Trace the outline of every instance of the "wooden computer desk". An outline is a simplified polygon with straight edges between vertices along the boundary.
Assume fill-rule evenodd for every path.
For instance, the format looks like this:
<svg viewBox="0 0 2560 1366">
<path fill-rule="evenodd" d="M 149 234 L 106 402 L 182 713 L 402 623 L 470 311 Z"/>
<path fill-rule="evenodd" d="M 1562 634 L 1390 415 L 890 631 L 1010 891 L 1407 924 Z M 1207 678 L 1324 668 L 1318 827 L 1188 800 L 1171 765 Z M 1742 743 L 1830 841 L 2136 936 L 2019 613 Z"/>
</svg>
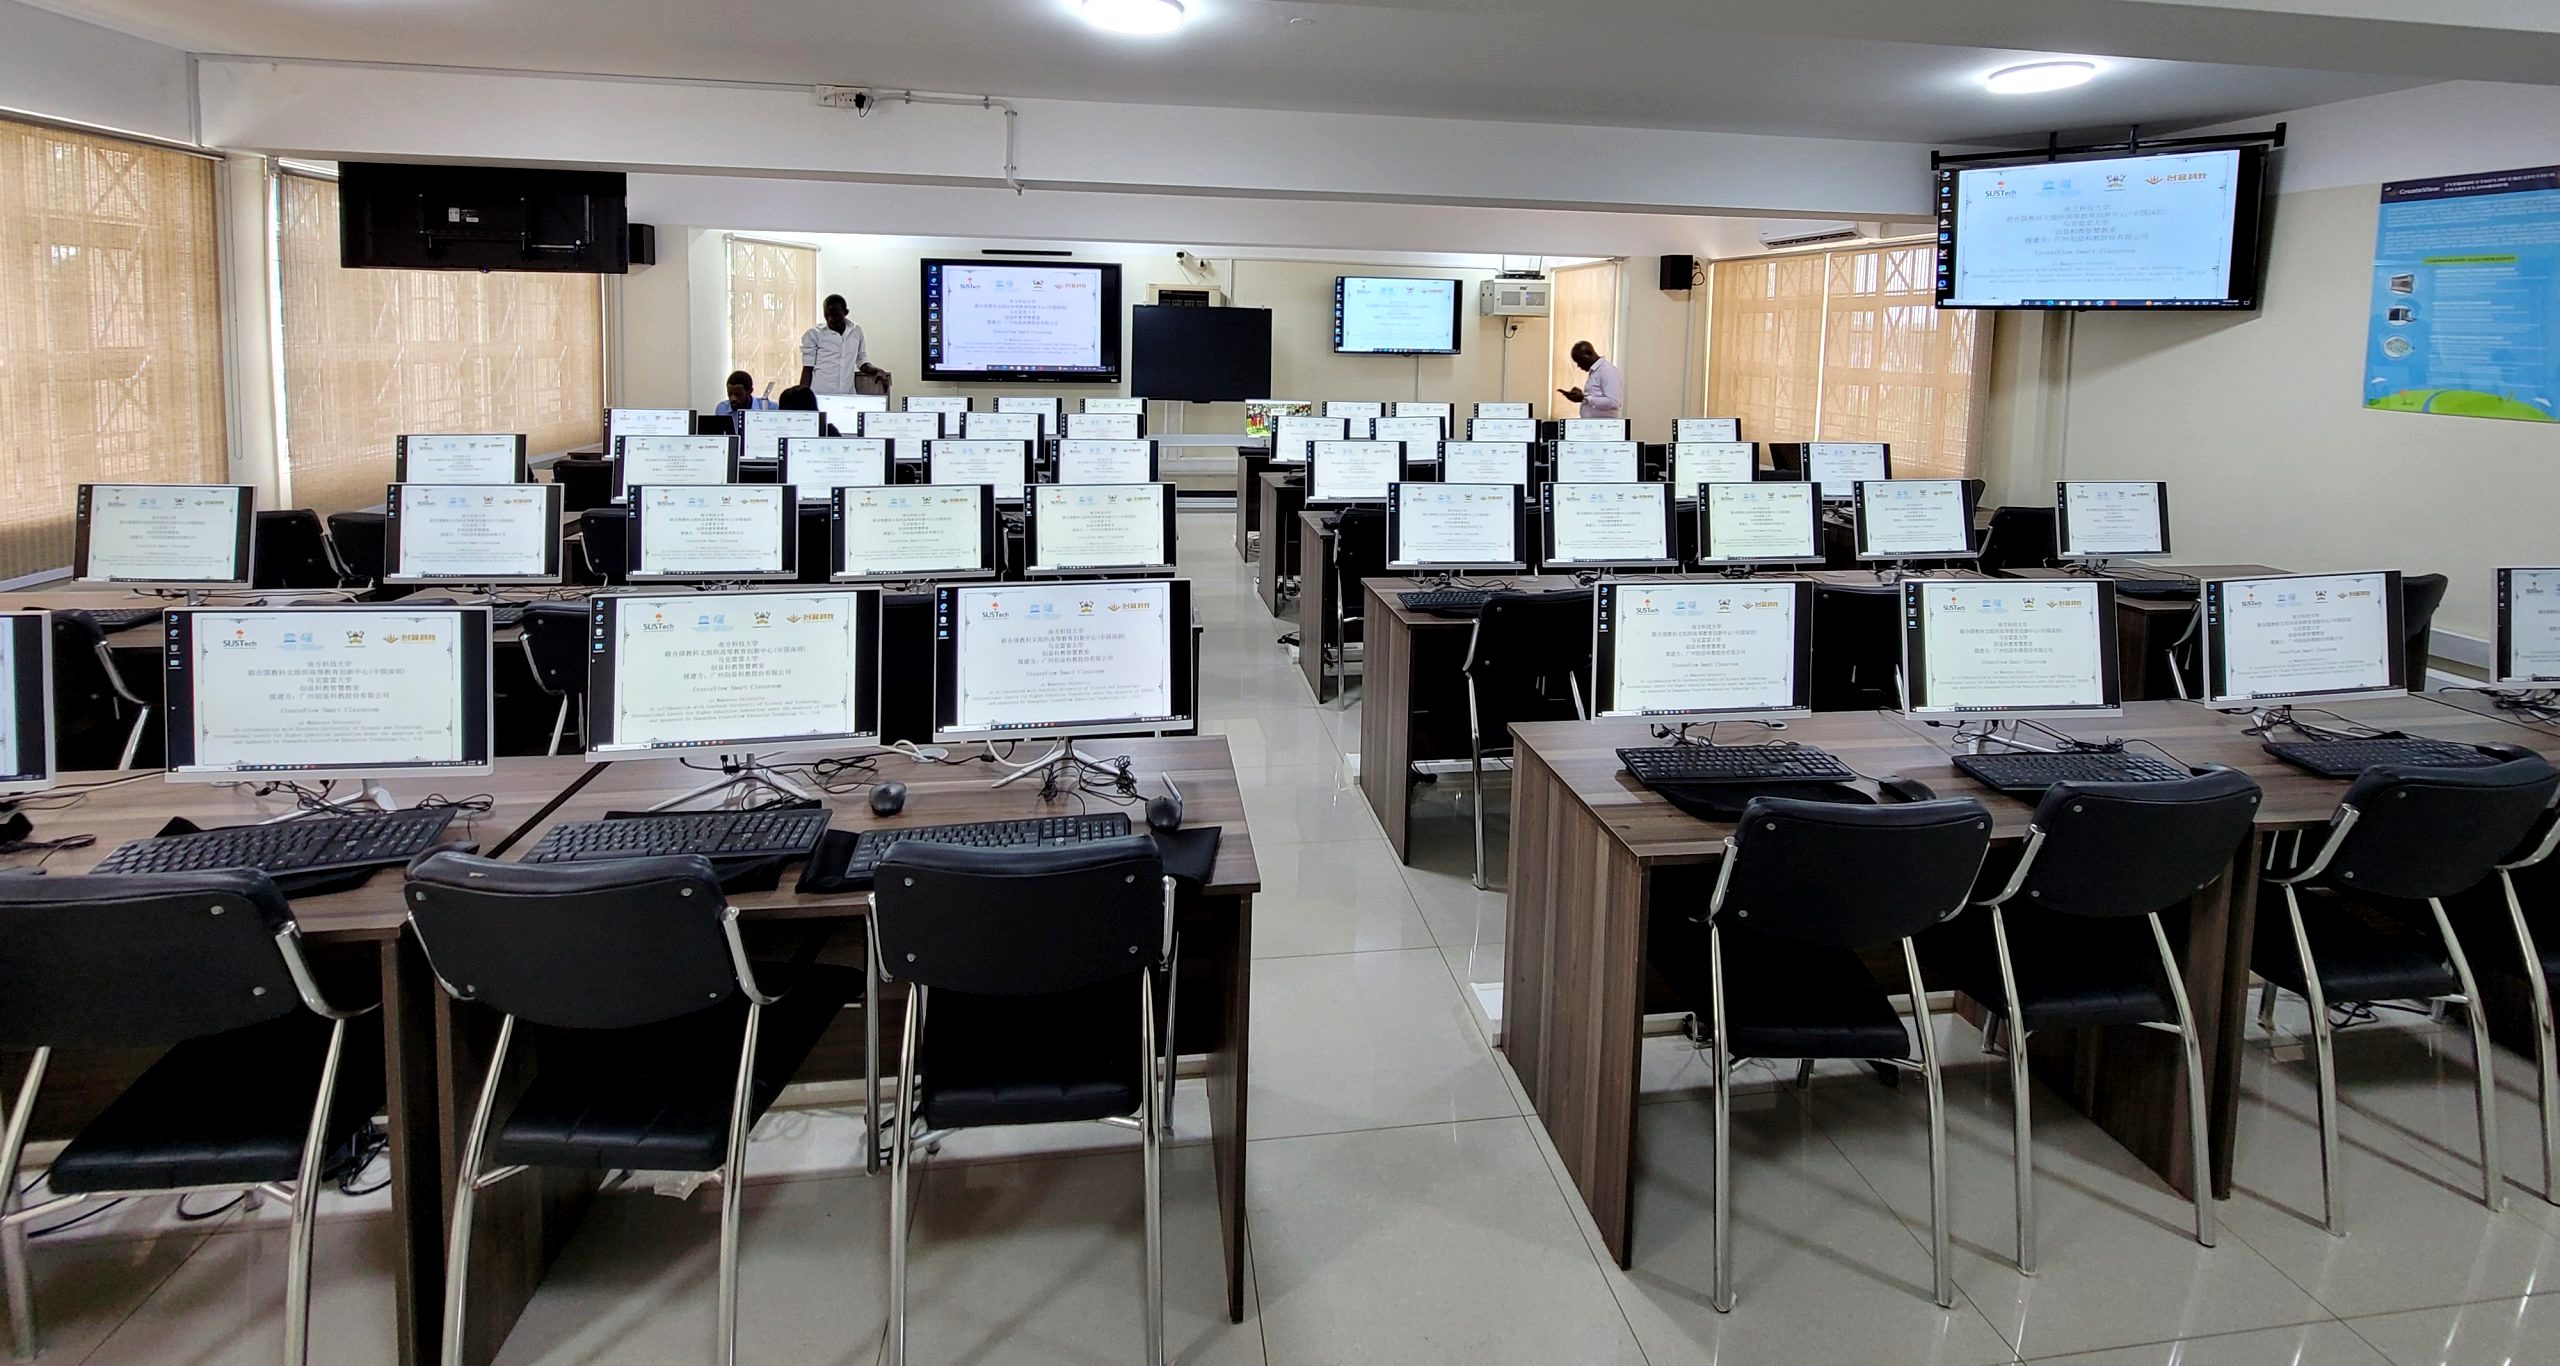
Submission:
<svg viewBox="0 0 2560 1366">
<path fill-rule="evenodd" d="M 1304 465 L 1290 465 L 1269 469 L 1260 476 L 1256 497 L 1259 503 L 1260 546 L 1257 556 L 1257 592 L 1271 616 L 1281 616 L 1284 597 L 1299 572 L 1298 515 L 1304 504 Z"/>
<path fill-rule="evenodd" d="M 1264 525 L 1259 497 L 1260 477 L 1271 470 L 1272 460 L 1267 448 L 1240 447 L 1237 451 L 1234 543 L 1241 559 L 1251 563 L 1256 557 L 1255 542 Z"/>
</svg>

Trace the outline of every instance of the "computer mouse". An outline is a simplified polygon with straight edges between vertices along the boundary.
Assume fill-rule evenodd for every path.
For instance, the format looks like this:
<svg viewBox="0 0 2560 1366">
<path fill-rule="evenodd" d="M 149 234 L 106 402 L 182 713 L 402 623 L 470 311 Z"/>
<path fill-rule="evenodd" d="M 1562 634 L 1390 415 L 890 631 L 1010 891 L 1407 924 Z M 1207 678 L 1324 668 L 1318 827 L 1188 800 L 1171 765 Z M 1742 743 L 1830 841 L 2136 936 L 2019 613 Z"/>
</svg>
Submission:
<svg viewBox="0 0 2560 1366">
<path fill-rule="evenodd" d="M 1184 817 L 1184 804 L 1178 792 L 1169 785 L 1166 794 L 1151 798 L 1146 802 L 1145 815 L 1146 823 L 1151 830 L 1168 833 L 1181 829 Z"/>
<path fill-rule="evenodd" d="M 1934 800 L 1936 795 L 1933 789 L 1920 780 L 1906 777 L 1895 777 L 1878 783 L 1880 791 L 1897 802 L 1922 802 Z"/>
<path fill-rule="evenodd" d="M 906 784 L 894 781 L 887 781 L 874 786 L 869 797 L 870 810 L 876 815 L 885 817 L 898 815 L 903 809 L 907 796 Z"/>
</svg>

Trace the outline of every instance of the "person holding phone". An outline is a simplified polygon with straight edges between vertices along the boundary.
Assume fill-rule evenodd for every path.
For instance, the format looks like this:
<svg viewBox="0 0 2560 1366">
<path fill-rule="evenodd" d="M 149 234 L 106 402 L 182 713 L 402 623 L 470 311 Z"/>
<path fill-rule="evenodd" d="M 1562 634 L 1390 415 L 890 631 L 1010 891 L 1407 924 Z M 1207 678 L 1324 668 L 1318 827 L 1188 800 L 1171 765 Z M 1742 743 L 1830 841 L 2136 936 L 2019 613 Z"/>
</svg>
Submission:
<svg viewBox="0 0 2560 1366">
<path fill-rule="evenodd" d="M 1623 416 L 1623 381 L 1620 369 L 1615 363 L 1605 359 L 1588 340 L 1575 342 L 1569 355 L 1573 363 L 1587 373 L 1586 385 L 1557 390 L 1561 397 L 1580 406 L 1579 416 L 1586 418 L 1617 418 Z"/>
</svg>

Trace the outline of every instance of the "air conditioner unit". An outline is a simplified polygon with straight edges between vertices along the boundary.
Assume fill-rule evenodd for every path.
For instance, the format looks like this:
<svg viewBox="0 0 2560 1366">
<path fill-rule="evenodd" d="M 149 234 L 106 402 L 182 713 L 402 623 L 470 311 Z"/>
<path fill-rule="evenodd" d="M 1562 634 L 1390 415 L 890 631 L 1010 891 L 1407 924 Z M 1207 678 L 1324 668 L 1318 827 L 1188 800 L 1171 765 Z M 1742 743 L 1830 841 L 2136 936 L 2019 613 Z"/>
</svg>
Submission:
<svg viewBox="0 0 2560 1366">
<path fill-rule="evenodd" d="M 1762 220 L 1758 233 L 1758 240 L 1764 249 L 1776 250 L 1851 240 L 1861 236 L 1859 224 L 1848 221 L 1795 220 Z"/>
<path fill-rule="evenodd" d="M 1226 297 L 1222 289 L 1205 286 L 1153 284 L 1148 287 L 1147 301 L 1150 305 L 1204 307 L 1222 307 L 1226 305 Z"/>
<path fill-rule="evenodd" d="M 1551 313 L 1552 285 L 1548 279 L 1504 276 L 1486 280 L 1480 286 L 1480 313 L 1484 316 L 1547 316 Z"/>
</svg>

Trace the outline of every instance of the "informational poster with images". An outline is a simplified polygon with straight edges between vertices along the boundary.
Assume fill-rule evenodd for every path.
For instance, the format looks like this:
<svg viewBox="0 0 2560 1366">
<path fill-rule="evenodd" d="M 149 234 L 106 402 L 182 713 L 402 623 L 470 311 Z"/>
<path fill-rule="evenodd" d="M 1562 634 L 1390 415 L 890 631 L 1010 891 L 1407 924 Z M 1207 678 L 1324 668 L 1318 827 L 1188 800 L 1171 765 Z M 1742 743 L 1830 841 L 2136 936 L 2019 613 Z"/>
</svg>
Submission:
<svg viewBox="0 0 2560 1366">
<path fill-rule="evenodd" d="M 2560 420 L 2560 165 L 2539 168 L 2388 183 L 2381 190 L 2364 392 L 2368 409 L 2545 422 Z"/>
</svg>

